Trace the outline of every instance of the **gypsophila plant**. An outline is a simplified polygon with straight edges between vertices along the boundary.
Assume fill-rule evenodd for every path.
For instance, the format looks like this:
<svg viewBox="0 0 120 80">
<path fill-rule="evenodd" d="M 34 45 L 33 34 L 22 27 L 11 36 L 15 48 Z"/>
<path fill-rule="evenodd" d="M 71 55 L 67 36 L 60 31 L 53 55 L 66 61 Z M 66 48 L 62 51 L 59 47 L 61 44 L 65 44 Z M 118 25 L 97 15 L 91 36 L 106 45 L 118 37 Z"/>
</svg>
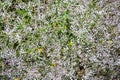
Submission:
<svg viewBox="0 0 120 80">
<path fill-rule="evenodd" d="M 120 79 L 119 75 L 119 71 L 120 59 L 119 60 L 120 52 L 120 1 L 118 0 L 0 0 L 0 80 L 118 80 Z"/>
</svg>

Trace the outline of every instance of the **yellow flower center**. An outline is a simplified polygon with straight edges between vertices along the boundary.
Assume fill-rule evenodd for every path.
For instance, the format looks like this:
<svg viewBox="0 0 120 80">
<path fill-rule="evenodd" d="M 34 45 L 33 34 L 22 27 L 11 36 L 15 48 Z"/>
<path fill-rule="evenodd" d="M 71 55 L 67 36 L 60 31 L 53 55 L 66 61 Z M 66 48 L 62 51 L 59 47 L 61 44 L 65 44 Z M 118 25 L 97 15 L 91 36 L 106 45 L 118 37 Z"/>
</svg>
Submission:
<svg viewBox="0 0 120 80">
<path fill-rule="evenodd" d="M 72 46 L 73 44 L 72 40 L 71 42 L 70 40 L 69 45 Z"/>
<path fill-rule="evenodd" d="M 15 78 L 14 80 L 21 80 L 19 78 Z"/>
<path fill-rule="evenodd" d="M 55 67 L 56 65 L 57 67 L 57 63 L 53 61 L 51 66 Z"/>
<path fill-rule="evenodd" d="M 40 47 L 39 52 L 42 53 L 43 51 L 42 47 L 41 49 Z"/>
</svg>

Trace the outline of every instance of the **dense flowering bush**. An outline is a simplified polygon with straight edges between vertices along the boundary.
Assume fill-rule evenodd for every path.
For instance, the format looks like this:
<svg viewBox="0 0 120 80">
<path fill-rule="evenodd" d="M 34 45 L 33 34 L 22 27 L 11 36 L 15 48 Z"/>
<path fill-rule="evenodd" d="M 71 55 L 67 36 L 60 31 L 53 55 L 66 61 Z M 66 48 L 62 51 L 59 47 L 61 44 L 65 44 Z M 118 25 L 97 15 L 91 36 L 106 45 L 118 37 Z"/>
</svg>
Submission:
<svg viewBox="0 0 120 80">
<path fill-rule="evenodd" d="M 120 0 L 1 0 L 0 3 L 0 80 L 118 80 L 120 79 L 119 75 L 120 57 Z"/>
</svg>

